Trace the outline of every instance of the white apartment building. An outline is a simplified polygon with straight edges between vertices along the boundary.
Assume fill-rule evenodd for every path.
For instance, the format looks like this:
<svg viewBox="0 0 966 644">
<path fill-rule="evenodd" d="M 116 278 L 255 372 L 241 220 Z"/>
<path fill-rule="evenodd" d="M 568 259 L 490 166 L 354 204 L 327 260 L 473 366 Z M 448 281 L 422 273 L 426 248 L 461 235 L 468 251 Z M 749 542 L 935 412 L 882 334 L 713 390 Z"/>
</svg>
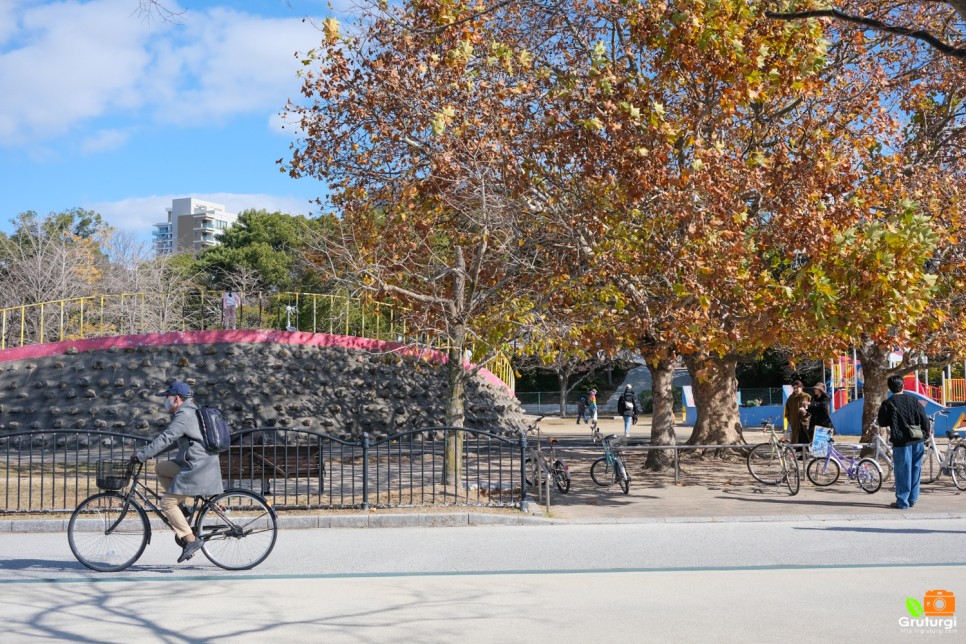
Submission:
<svg viewBox="0 0 966 644">
<path fill-rule="evenodd" d="M 156 229 L 153 233 L 153 243 L 155 251 L 158 255 L 179 252 L 198 252 L 207 247 L 217 245 L 220 232 L 232 225 L 237 219 L 237 214 L 226 212 L 224 205 L 189 197 L 172 200 L 172 206 L 167 209 L 167 222 L 154 224 Z"/>
</svg>

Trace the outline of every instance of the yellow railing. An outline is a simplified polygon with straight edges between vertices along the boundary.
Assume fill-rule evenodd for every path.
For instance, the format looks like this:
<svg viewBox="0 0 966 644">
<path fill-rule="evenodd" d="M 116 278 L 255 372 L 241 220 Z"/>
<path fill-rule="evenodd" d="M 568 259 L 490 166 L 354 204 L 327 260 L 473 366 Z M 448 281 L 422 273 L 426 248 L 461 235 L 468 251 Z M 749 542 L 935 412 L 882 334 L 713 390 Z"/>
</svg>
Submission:
<svg viewBox="0 0 966 644">
<path fill-rule="evenodd" d="M 224 328 L 221 292 L 196 290 L 165 294 L 131 293 L 86 296 L 10 307 L 0 309 L 0 350 L 32 344 L 105 336 Z M 237 328 L 282 328 L 428 345 L 441 350 L 443 342 L 427 342 L 408 337 L 404 322 L 398 319 L 396 307 L 388 303 L 362 300 L 345 295 L 298 292 L 254 293 L 245 296 L 236 312 Z M 513 390 L 515 380 L 513 368 L 508 358 L 501 353 L 486 366 Z"/>
<path fill-rule="evenodd" d="M 16 346 L 89 337 L 142 332 L 145 293 L 126 293 L 114 295 L 97 295 L 49 301 L 0 309 L 0 350 Z"/>
<path fill-rule="evenodd" d="M 833 361 L 831 366 L 832 376 L 831 380 L 833 388 L 846 387 L 855 387 L 855 366 L 852 362 L 842 363 L 838 361 Z"/>
<path fill-rule="evenodd" d="M 966 379 L 947 379 L 945 382 L 945 398 L 947 403 L 952 402 L 966 402 Z"/>
</svg>

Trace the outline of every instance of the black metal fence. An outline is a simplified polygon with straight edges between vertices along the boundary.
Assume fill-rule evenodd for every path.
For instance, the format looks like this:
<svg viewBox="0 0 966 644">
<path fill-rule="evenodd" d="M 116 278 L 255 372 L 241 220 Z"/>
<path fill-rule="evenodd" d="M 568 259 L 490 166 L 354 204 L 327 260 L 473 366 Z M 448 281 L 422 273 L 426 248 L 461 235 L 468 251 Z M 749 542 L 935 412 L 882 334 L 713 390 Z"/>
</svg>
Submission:
<svg viewBox="0 0 966 644">
<path fill-rule="evenodd" d="M 277 509 L 317 509 L 424 506 L 429 505 L 520 507 L 526 502 L 523 468 L 527 449 L 525 437 L 508 437 L 470 429 L 443 427 L 412 430 L 374 440 L 367 434 L 358 442 L 296 429 L 248 429 L 238 432 L 231 448 L 220 456 L 224 486 L 250 489 L 267 495 Z M 4 434 L 0 439 L 0 513 L 40 513 L 72 511 L 79 501 L 96 492 L 95 467 L 98 460 L 127 460 L 148 439 L 120 433 L 55 430 L 34 430 Z M 446 438 L 461 437 L 460 464 L 456 475 L 448 474 Z M 149 467 L 148 484 L 157 488 L 153 468 Z"/>
</svg>

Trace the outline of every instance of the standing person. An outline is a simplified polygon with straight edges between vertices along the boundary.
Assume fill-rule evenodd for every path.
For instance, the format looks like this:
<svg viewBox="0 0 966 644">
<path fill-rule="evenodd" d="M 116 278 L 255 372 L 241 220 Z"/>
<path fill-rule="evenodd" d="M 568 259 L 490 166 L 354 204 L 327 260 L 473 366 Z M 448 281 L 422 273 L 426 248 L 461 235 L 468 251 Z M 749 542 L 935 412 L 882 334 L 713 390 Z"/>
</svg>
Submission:
<svg viewBox="0 0 966 644">
<path fill-rule="evenodd" d="M 212 496 L 223 492 L 219 455 L 204 450 L 197 407 L 192 400 L 192 392 L 188 383 L 177 381 L 156 395 L 165 397 L 164 407 L 173 417 L 165 430 L 148 445 L 136 453 L 133 458 L 142 463 L 165 450 L 174 443 L 179 448 L 173 459 L 157 463 L 155 470 L 158 479 L 165 491 L 159 507 L 168 519 L 177 536 L 185 541 L 178 563 L 191 558 L 203 546 L 203 542 L 195 537 L 186 520 L 183 502 L 195 496 Z"/>
<path fill-rule="evenodd" d="M 226 329 L 236 329 L 236 309 L 241 303 L 241 294 L 230 290 L 223 293 L 223 304 L 224 324 Z"/>
<path fill-rule="evenodd" d="M 802 439 L 808 431 L 807 425 L 808 419 L 806 411 L 808 403 L 811 401 L 811 396 L 803 392 L 803 383 L 799 380 L 795 380 L 792 384 L 792 394 L 788 397 L 784 409 L 784 418 L 788 425 L 791 436 L 791 442 L 796 444 L 804 442 Z"/>
<path fill-rule="evenodd" d="M 887 384 L 892 395 L 881 403 L 877 416 L 877 424 L 881 427 L 888 427 L 890 441 L 893 446 L 893 453 L 896 501 L 889 505 L 894 508 L 905 509 L 914 506 L 918 500 L 920 491 L 921 464 L 924 453 L 924 440 L 930 433 L 929 420 L 922 406 L 916 397 L 903 393 L 904 384 L 902 376 L 895 375 L 888 378 Z"/>
<path fill-rule="evenodd" d="M 623 416 L 624 424 L 624 430 L 625 438 L 630 438 L 630 428 L 637 415 L 637 406 L 636 397 L 631 384 L 627 384 L 624 392 L 619 398 L 617 404 L 619 414 Z"/>
<path fill-rule="evenodd" d="M 834 426 L 830 417 L 830 406 L 831 400 L 826 391 L 826 385 L 822 382 L 818 382 L 813 387 L 813 394 L 811 398 L 807 403 L 805 407 L 805 412 L 808 416 L 808 426 L 801 438 L 803 443 L 812 443 L 816 426 L 834 429 Z"/>
<path fill-rule="evenodd" d="M 588 395 L 588 415 L 592 421 L 596 424 L 598 417 L 597 399 L 596 396 L 597 390 L 595 389 L 591 389 Z"/>
<path fill-rule="evenodd" d="M 576 424 L 580 424 L 581 419 L 583 419 L 585 423 L 589 422 L 586 415 L 587 403 L 587 396 L 581 396 L 577 403 L 577 415 Z"/>
</svg>

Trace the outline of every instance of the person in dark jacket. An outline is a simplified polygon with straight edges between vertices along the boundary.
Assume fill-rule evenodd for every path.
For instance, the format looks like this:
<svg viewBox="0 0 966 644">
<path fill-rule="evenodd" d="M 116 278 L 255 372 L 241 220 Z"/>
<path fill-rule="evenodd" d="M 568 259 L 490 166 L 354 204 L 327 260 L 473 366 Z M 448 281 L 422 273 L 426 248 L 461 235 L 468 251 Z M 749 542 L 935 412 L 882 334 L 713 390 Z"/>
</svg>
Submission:
<svg viewBox="0 0 966 644">
<path fill-rule="evenodd" d="M 630 428 L 634 419 L 636 419 L 638 410 L 636 396 L 631 385 L 627 384 L 624 391 L 618 399 L 617 404 L 618 413 L 624 418 L 624 430 L 625 438 L 630 438 Z"/>
<path fill-rule="evenodd" d="M 889 505 L 894 508 L 903 509 L 914 506 L 918 499 L 920 491 L 921 464 L 924 453 L 924 438 L 929 435 L 929 420 L 922 405 L 917 397 L 902 392 L 904 385 L 902 376 L 895 375 L 888 379 L 888 386 L 892 395 L 881 404 L 877 416 L 877 424 L 881 427 L 888 427 L 893 450 L 896 501 Z"/>
<path fill-rule="evenodd" d="M 585 423 L 589 423 L 586 413 L 587 405 L 587 396 L 581 396 L 577 403 L 577 417 L 576 424 L 580 424 L 580 421 L 583 419 Z"/>
<path fill-rule="evenodd" d="M 173 459 L 157 463 L 155 472 L 165 491 L 159 507 L 168 519 L 177 536 L 185 541 L 178 563 L 188 560 L 201 549 L 203 542 L 195 537 L 188 524 L 182 510 L 184 501 L 195 496 L 212 496 L 223 492 L 219 455 L 208 452 L 203 445 L 197 407 L 192 400 L 192 390 L 186 382 L 173 382 L 167 389 L 157 394 L 165 397 L 164 407 L 173 417 L 164 432 L 132 457 L 143 463 L 176 443 L 178 450 Z"/>
<path fill-rule="evenodd" d="M 801 439 L 801 443 L 812 443 L 814 436 L 815 427 L 824 427 L 834 429 L 834 426 L 830 417 L 830 406 L 831 400 L 826 391 L 826 385 L 822 382 L 818 382 L 813 387 L 813 394 L 810 400 L 808 401 L 805 409 L 808 416 L 808 424 L 807 429 L 802 432 Z"/>
</svg>

